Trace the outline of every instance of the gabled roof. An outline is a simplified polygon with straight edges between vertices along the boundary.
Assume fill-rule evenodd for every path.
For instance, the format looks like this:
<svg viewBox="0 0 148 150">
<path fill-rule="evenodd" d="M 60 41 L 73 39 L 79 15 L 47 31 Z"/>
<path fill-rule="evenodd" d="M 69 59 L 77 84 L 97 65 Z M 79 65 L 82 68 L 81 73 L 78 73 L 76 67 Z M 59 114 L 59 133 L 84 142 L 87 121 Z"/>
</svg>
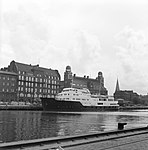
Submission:
<svg viewBox="0 0 148 150">
<path fill-rule="evenodd" d="M 32 73 L 31 68 L 32 70 L 32 66 L 30 65 L 17 62 L 15 62 L 16 66 L 19 72 L 20 71 L 24 71 L 30 73 Z"/>
<path fill-rule="evenodd" d="M 73 76 L 73 80 L 75 81 L 82 82 L 83 85 L 84 83 L 87 84 L 89 82 L 93 83 L 94 85 L 98 85 L 99 81 L 100 80 L 89 78 L 90 77 L 85 77 Z"/>
<path fill-rule="evenodd" d="M 60 75 L 58 71 L 59 70 L 55 70 L 41 67 L 37 66 L 33 66 L 33 69 L 38 70 L 44 72 L 45 75 L 50 75 L 57 76 L 58 75 L 59 76 Z"/>
<path fill-rule="evenodd" d="M 23 64 L 24 63 L 15 62 L 16 66 L 19 72 L 20 71 L 25 71 L 27 73 L 33 73 L 33 68 L 35 70 L 44 72 L 45 75 L 47 75 L 60 76 L 59 72 L 58 71 L 58 70 L 49 69 L 47 68 L 39 67 L 39 65 Z"/>
<path fill-rule="evenodd" d="M 73 83 L 77 83 L 85 85 L 84 84 L 88 85 L 87 84 L 87 80 L 81 77 L 74 77 L 73 79 Z"/>
</svg>

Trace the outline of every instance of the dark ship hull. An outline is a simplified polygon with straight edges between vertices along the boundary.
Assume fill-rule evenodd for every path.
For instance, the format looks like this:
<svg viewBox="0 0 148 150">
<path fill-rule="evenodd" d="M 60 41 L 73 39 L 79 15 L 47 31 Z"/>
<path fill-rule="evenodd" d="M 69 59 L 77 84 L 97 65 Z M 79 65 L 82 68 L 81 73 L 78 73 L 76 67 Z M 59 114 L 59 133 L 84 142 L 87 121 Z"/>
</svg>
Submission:
<svg viewBox="0 0 148 150">
<path fill-rule="evenodd" d="M 58 101 L 53 98 L 41 98 L 43 110 L 46 111 L 51 111 L 66 112 L 90 112 L 105 111 L 114 111 L 118 110 L 119 107 L 117 106 L 83 106 L 80 102 L 68 101 Z"/>
</svg>

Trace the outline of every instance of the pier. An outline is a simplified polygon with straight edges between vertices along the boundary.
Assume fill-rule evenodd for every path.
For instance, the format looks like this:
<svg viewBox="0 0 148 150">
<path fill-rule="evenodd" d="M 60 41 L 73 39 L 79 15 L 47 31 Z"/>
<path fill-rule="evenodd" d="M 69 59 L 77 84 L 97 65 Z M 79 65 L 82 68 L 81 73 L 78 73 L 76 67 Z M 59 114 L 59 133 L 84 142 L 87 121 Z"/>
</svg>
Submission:
<svg viewBox="0 0 148 150">
<path fill-rule="evenodd" d="M 0 110 L 31 110 L 29 111 L 34 110 L 32 111 L 39 110 L 43 110 L 42 106 L 34 106 L 20 105 L 0 105 Z"/>
<path fill-rule="evenodd" d="M 147 150 L 148 148 L 148 127 L 143 127 L 126 129 L 125 130 L 124 127 L 115 131 L 111 131 L 99 133 L 90 134 L 86 134 L 74 136 L 68 136 L 49 138 L 32 140 L 26 141 L 22 141 L 6 143 L 1 143 L 0 145 L 0 149 L 7 150 L 11 149 L 12 150 L 62 150 L 120 150 L 129 150 L 127 149 L 134 150 Z"/>
<path fill-rule="evenodd" d="M 148 109 L 148 106 L 126 106 L 124 107 L 120 107 L 120 110 L 131 110 L 142 109 L 140 110 L 144 109 Z"/>
</svg>

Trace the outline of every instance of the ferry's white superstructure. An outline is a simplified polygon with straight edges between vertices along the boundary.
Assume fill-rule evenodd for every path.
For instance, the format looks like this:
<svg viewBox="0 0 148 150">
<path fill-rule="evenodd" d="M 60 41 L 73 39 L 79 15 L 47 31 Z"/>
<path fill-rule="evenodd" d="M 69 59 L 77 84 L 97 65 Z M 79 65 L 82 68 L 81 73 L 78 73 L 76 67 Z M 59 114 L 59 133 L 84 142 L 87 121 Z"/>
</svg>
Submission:
<svg viewBox="0 0 148 150">
<path fill-rule="evenodd" d="M 114 101 L 114 98 L 110 96 L 106 95 L 91 95 L 90 91 L 87 89 L 66 88 L 64 88 L 61 93 L 57 94 L 55 98 L 41 98 L 42 100 L 43 109 L 45 110 L 68 111 L 92 111 L 109 110 L 116 110 L 119 108 L 118 101 Z"/>
<path fill-rule="evenodd" d="M 114 101 L 114 98 L 112 96 L 102 95 L 91 95 L 90 91 L 87 89 L 83 89 L 69 88 L 65 88 L 61 93 L 57 94 L 58 95 L 54 98 L 57 100 L 66 101 L 75 101 L 79 102 L 84 106 L 118 106 L 118 101 Z"/>
</svg>

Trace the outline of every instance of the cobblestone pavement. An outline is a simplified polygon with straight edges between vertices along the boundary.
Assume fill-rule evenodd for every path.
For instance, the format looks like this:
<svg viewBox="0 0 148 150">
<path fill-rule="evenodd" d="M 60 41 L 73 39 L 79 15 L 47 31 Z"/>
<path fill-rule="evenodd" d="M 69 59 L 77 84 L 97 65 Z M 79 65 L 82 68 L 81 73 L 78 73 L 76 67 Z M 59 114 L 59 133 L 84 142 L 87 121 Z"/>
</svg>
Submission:
<svg viewBox="0 0 148 150">
<path fill-rule="evenodd" d="M 104 141 L 100 142 L 99 142 L 88 144 L 72 147 L 66 148 L 63 149 L 66 150 L 148 150 L 148 134 L 140 134 L 142 135 L 131 136 L 117 139 Z"/>
</svg>

